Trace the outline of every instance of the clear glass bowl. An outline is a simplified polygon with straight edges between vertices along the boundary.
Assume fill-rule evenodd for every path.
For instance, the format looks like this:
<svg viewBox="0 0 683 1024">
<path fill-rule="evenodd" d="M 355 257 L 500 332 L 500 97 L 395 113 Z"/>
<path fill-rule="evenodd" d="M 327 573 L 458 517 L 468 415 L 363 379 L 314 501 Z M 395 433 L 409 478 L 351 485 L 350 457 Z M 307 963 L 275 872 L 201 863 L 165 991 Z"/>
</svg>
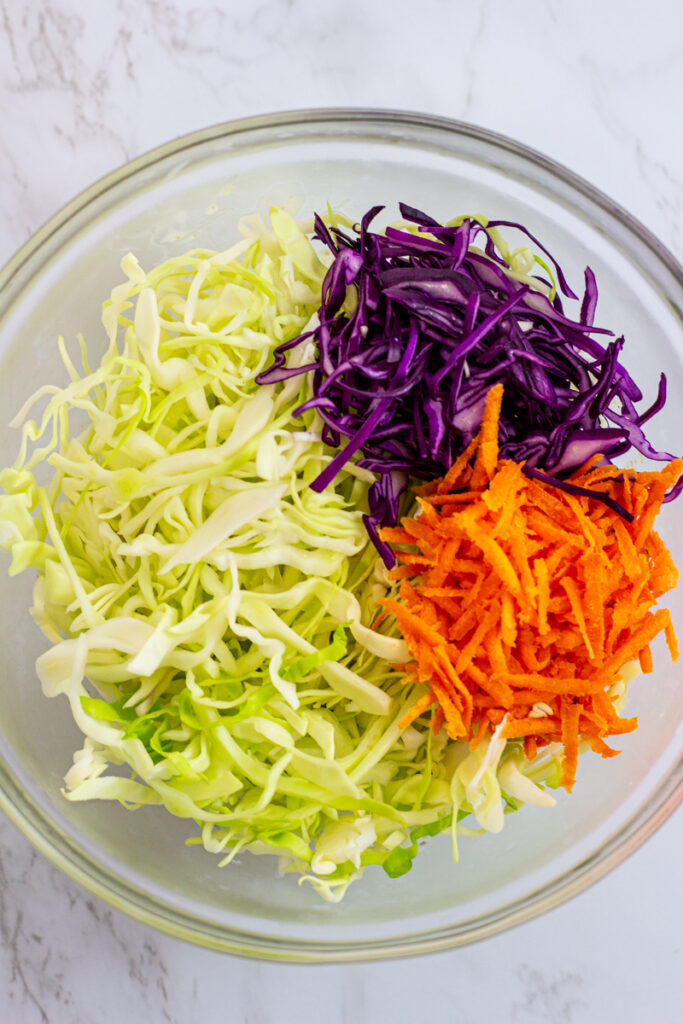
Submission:
<svg viewBox="0 0 683 1024">
<path fill-rule="evenodd" d="M 60 212 L 19 251 L 0 276 L 0 466 L 13 462 L 18 437 L 4 425 L 38 383 L 64 381 L 55 343 L 58 332 L 71 340 L 82 330 L 94 354 L 104 335 L 99 325 L 100 304 L 120 277 L 119 260 L 132 249 L 145 267 L 199 245 L 222 249 L 234 239 L 239 217 L 277 202 L 304 216 L 329 202 L 356 217 L 373 204 L 406 201 L 442 218 L 468 211 L 524 222 L 559 257 L 571 281 L 581 286 L 584 265 L 591 264 L 600 285 L 599 320 L 628 336 L 626 363 L 652 396 L 661 370 L 668 372 L 671 400 L 652 425 L 652 441 L 671 450 L 683 436 L 681 319 L 683 275 L 674 258 L 628 214 L 570 172 L 517 143 L 467 125 L 419 115 L 359 110 L 328 110 L 279 114 L 221 125 L 187 136 L 146 154 L 95 184 Z M 31 579 L 7 579 L 5 558 L 0 573 L 0 806 L 38 848 L 77 882 L 133 917 L 180 937 L 223 950 L 260 957 L 311 961 L 364 959 L 438 950 L 479 939 L 552 907 L 595 881 L 633 851 L 668 815 L 682 795 L 680 671 L 658 647 L 655 674 L 632 684 L 628 711 L 640 715 L 639 731 L 623 738 L 621 756 L 605 762 L 590 753 L 582 758 L 575 792 L 552 810 L 528 807 L 508 818 L 502 834 L 462 840 L 460 865 L 452 866 L 448 840 L 426 844 L 411 873 L 395 881 L 372 867 L 339 906 L 329 906 L 292 877 L 278 878 L 273 859 L 248 856 L 220 871 L 215 857 L 184 843 L 193 826 L 155 808 L 130 813 L 117 805 L 68 803 L 59 795 L 63 776 L 80 741 L 65 700 L 45 701 L 34 673 L 34 659 L 46 644 L 29 617 Z M 683 531 L 672 528 L 679 510 L 669 506 L 659 523 L 679 565 L 683 565 Z M 670 601 L 676 623 L 683 623 L 683 587 Z"/>
</svg>

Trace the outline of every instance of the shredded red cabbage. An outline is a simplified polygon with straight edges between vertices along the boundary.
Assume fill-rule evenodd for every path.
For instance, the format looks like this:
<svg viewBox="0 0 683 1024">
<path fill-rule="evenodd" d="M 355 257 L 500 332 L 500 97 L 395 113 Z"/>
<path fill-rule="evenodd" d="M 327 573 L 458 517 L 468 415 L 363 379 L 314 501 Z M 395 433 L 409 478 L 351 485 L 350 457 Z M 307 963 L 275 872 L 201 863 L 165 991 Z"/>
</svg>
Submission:
<svg viewBox="0 0 683 1024">
<path fill-rule="evenodd" d="M 443 475 L 478 431 L 487 391 L 499 381 L 505 385 L 499 432 L 501 457 L 523 462 L 528 471 L 568 490 L 565 478 L 596 452 L 611 460 L 633 447 L 650 459 L 669 460 L 674 456 L 651 447 L 642 426 L 666 401 L 666 377 L 662 374 L 655 403 L 643 413 L 636 410 L 643 394 L 618 359 L 625 339 L 593 325 L 598 293 L 594 273 L 586 267 L 585 288 L 578 321 L 565 316 L 561 299 L 514 279 L 485 227 L 469 218 L 456 226 L 444 226 L 422 212 L 401 203 L 401 217 L 418 226 L 419 234 L 389 226 L 383 235 L 370 231 L 370 224 L 383 207 L 370 208 L 352 234 L 326 224 L 316 215 L 314 236 L 335 255 L 324 281 L 318 328 L 277 348 L 273 365 L 257 377 L 259 384 L 273 383 L 313 369 L 313 396 L 296 414 L 315 408 L 323 421 L 323 441 L 340 450 L 311 486 L 321 492 L 350 457 L 360 451 L 359 464 L 379 475 L 371 490 L 366 529 L 387 565 L 394 563 L 391 551 L 379 538 L 378 529 L 398 521 L 400 499 L 410 478 L 428 479 Z M 562 295 L 576 299 L 555 259 L 520 223 L 490 220 L 489 228 L 510 227 L 522 232 L 552 263 Z M 316 362 L 295 368 L 286 366 L 286 352 L 311 335 L 316 341 Z M 358 293 L 354 312 L 345 312 L 349 285 Z M 614 338 L 605 345 L 593 338 L 596 333 Z M 590 496 L 604 501 L 607 495 L 596 489 Z M 683 490 L 683 478 L 667 497 Z M 471 248 L 482 235 L 483 248 Z M 626 519 L 627 511 L 610 501 Z"/>
</svg>

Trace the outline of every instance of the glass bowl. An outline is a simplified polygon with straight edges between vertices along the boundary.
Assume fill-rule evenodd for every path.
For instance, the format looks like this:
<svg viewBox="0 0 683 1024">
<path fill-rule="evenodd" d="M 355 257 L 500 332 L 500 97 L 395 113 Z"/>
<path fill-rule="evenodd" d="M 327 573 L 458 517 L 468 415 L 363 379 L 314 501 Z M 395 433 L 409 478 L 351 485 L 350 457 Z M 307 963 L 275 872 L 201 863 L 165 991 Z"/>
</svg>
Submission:
<svg viewBox="0 0 683 1024">
<path fill-rule="evenodd" d="M 328 202 L 356 218 L 372 204 L 405 201 L 443 218 L 470 211 L 523 222 L 559 257 L 570 280 L 580 287 L 586 263 L 594 269 L 600 286 L 599 321 L 628 336 L 626 363 L 651 396 L 661 370 L 668 374 L 671 400 L 651 426 L 652 443 L 671 449 L 683 435 L 681 321 L 683 274 L 672 256 L 622 209 L 567 170 L 511 140 L 459 123 L 420 115 L 368 110 L 321 110 L 254 118 L 209 128 L 162 146 L 102 179 L 64 208 L 19 251 L 0 275 L 0 465 L 13 462 L 18 437 L 4 425 L 38 383 L 64 381 L 55 341 L 84 332 L 94 356 L 104 336 L 99 324 L 100 304 L 120 278 L 119 259 L 131 249 L 147 267 L 195 246 L 224 248 L 235 238 L 239 217 L 277 202 L 305 217 Z M 131 813 L 118 805 L 69 803 L 59 794 L 63 776 L 80 741 L 66 701 L 45 701 L 35 676 L 34 661 L 46 644 L 28 614 L 32 580 L 7 577 L 5 558 L 0 571 L 0 806 L 39 850 L 81 885 L 133 917 L 180 937 L 225 951 L 266 958 L 311 961 L 367 959 L 438 950 L 480 939 L 552 907 L 594 882 L 635 849 L 673 810 L 682 791 L 680 674 L 659 646 L 655 652 L 656 673 L 632 683 L 628 710 L 641 717 L 638 732 L 622 738 L 622 755 L 605 762 L 590 753 L 581 759 L 576 791 L 552 810 L 530 807 L 507 817 L 504 832 L 461 841 L 461 864 L 452 866 L 449 840 L 427 843 L 409 875 L 392 881 L 378 868 L 370 868 L 339 905 L 330 906 L 291 876 L 279 878 L 273 859 L 248 855 L 224 869 L 200 847 L 184 845 L 194 826 L 154 807 Z M 659 526 L 679 565 L 683 565 L 683 531 L 673 529 L 676 511 L 668 505 Z M 669 602 L 676 623 L 683 622 L 683 587 Z"/>
</svg>

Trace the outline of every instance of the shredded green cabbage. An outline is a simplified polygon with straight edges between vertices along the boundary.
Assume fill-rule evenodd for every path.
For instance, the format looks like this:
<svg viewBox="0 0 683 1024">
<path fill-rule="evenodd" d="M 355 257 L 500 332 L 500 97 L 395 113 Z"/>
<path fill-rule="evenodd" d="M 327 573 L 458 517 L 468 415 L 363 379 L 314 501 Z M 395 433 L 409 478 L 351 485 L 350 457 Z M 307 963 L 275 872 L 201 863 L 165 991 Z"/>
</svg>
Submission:
<svg viewBox="0 0 683 1024">
<path fill-rule="evenodd" d="M 65 388 L 42 387 L 13 421 L 22 433 L 15 466 L 0 473 L 0 545 L 11 554 L 10 574 L 37 569 L 32 615 L 52 644 L 36 663 L 45 696 L 64 695 L 85 738 L 66 775 L 64 796 L 71 801 L 115 800 L 132 809 L 153 803 L 197 823 L 200 834 L 190 838 L 229 863 L 241 850 L 278 855 L 282 871 L 295 871 L 327 899 L 337 901 L 368 864 L 381 864 L 392 877 L 408 871 L 423 837 L 450 832 L 456 859 L 458 824 L 469 813 L 488 832 L 502 828 L 504 811 L 526 803 L 552 803 L 541 784 L 557 785 L 557 759 L 552 755 L 526 763 L 520 741 L 504 742 L 498 732 L 474 751 L 431 731 L 424 719 L 401 731 L 398 723 L 416 695 L 395 666 L 409 659 L 404 640 L 370 627 L 390 584 L 361 523 L 372 475 L 350 463 L 321 495 L 308 488 L 332 456 L 322 442 L 315 412 L 294 421 L 291 412 L 311 395 L 307 374 L 270 387 L 257 387 L 253 378 L 271 362 L 273 348 L 305 331 L 317 308 L 325 269 L 300 225 L 282 210 L 272 210 L 269 229 L 250 217 L 246 238 L 221 254 L 199 249 L 145 272 L 131 254 L 121 262 L 126 281 L 115 288 L 102 313 L 109 346 L 98 368 L 91 372 L 81 338 L 81 371 L 58 341 L 70 382 Z M 49 483 L 39 483 L 44 463 L 53 470 Z M 305 346 L 298 346 L 295 358 L 311 361 Z"/>
</svg>

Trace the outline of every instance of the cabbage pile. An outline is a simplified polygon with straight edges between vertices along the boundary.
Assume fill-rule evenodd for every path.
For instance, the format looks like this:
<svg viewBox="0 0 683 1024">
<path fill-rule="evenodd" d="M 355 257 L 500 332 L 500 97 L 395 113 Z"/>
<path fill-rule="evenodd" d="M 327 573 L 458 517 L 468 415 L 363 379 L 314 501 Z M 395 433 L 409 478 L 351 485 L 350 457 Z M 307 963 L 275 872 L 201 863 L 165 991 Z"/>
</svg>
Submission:
<svg viewBox="0 0 683 1024">
<path fill-rule="evenodd" d="M 327 899 L 337 901 L 368 864 L 381 864 L 392 877 L 408 871 L 423 836 L 448 832 L 457 858 L 458 821 L 472 814 L 478 827 L 498 832 L 505 812 L 525 802 L 550 805 L 554 800 L 537 783 L 557 784 L 558 763 L 552 746 L 532 763 L 524 759 L 521 742 L 502 740 L 497 731 L 474 750 L 432 732 L 426 717 L 401 731 L 398 723 L 416 698 L 399 667 L 409 658 L 405 642 L 385 626 L 373 628 L 381 599 L 393 589 L 363 524 L 375 475 L 350 459 L 321 493 L 309 487 L 334 459 L 316 408 L 292 416 L 313 397 L 310 372 L 260 387 L 255 379 L 272 363 L 275 349 L 315 329 L 325 268 L 302 227 L 282 210 L 272 210 L 268 227 L 250 218 L 242 241 L 224 252 L 196 250 L 145 272 L 131 254 L 121 261 L 126 280 L 114 289 L 102 312 L 108 347 L 97 369 L 90 370 L 83 340 L 79 371 L 61 338 L 59 345 L 70 383 L 40 388 L 15 418 L 22 439 L 16 464 L 0 473 L 0 545 L 11 555 L 10 574 L 37 569 L 32 614 L 51 645 L 36 663 L 45 696 L 65 696 L 85 740 L 66 773 L 64 795 L 69 801 L 114 800 L 132 809 L 155 804 L 195 824 L 189 842 L 201 843 L 225 865 L 242 851 L 276 854 L 283 872 L 296 872 Z M 288 364 L 294 369 L 313 360 L 312 342 L 297 345 Z"/>
</svg>

